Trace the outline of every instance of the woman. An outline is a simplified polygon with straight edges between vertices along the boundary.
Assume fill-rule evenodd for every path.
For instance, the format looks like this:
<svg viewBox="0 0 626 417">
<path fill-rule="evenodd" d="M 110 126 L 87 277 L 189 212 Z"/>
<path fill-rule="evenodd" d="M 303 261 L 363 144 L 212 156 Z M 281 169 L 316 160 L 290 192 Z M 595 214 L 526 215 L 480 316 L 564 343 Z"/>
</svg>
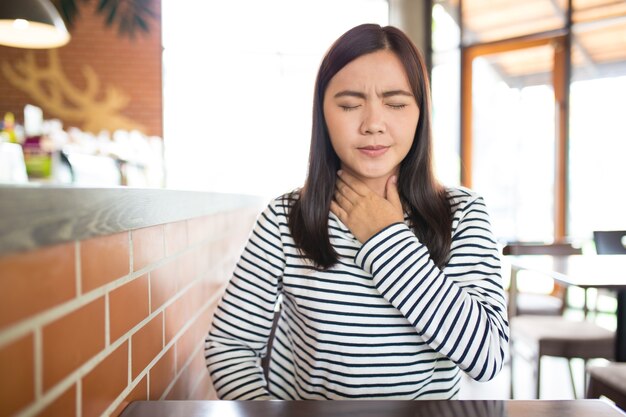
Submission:
<svg viewBox="0 0 626 417">
<path fill-rule="evenodd" d="M 468 189 L 444 188 L 434 179 L 431 156 L 429 83 L 422 57 L 408 38 L 397 28 L 366 24 L 349 30 L 334 43 L 321 63 L 315 89 L 312 136 L 308 174 L 304 188 L 272 201 L 259 218 L 217 310 L 206 343 L 207 365 L 216 391 L 221 399 L 439 399 L 457 397 L 461 370 L 477 380 L 491 380 L 501 369 L 508 341 L 508 326 L 500 274 L 499 256 L 482 199 Z M 283 299 L 271 353 L 266 350 L 279 294 Z M 260 366 L 260 358 L 272 354 L 267 382 Z"/>
</svg>

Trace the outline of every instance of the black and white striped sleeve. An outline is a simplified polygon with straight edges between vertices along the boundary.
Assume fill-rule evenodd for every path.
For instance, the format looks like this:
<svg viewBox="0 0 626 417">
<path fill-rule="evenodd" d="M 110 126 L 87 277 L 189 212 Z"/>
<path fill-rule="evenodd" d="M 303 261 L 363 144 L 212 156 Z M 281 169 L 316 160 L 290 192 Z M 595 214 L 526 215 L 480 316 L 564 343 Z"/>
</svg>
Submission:
<svg viewBox="0 0 626 417">
<path fill-rule="evenodd" d="M 457 209 L 449 262 L 442 271 L 431 259 L 427 247 L 421 243 L 407 225 L 400 223 L 392 224 L 365 242 L 356 255 L 354 262 L 373 276 L 373 281 L 383 296 L 403 314 L 432 348 L 449 358 L 474 379 L 484 381 L 492 379 L 500 370 L 503 364 L 508 344 L 508 326 L 504 296 L 500 273 L 501 268 L 498 248 L 490 230 L 488 215 L 482 198 L 474 195 Z"/>
<path fill-rule="evenodd" d="M 270 399 L 259 360 L 266 355 L 267 345 L 274 317 L 274 310 L 280 289 L 285 260 L 279 228 L 276 201 L 267 207 L 259 217 L 222 298 L 219 303 L 205 345 L 205 356 L 208 369 L 219 398 L 233 400 Z"/>
</svg>

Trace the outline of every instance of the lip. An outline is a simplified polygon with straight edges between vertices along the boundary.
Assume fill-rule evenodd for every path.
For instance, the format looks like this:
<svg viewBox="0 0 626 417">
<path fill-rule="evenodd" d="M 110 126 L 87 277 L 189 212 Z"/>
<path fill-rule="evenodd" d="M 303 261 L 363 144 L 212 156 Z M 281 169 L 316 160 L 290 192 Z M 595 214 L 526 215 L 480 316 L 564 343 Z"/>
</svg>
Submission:
<svg viewBox="0 0 626 417">
<path fill-rule="evenodd" d="M 371 146 L 366 146 L 357 148 L 360 152 L 370 157 L 377 157 L 383 155 L 389 148 L 389 146 L 378 145 L 375 145 Z"/>
</svg>

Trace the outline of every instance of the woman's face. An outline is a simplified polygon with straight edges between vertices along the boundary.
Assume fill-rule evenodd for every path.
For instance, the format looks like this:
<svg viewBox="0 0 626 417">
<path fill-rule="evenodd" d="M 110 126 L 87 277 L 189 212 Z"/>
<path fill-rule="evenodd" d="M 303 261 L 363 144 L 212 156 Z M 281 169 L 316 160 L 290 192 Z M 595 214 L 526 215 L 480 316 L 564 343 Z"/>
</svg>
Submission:
<svg viewBox="0 0 626 417">
<path fill-rule="evenodd" d="M 365 181 L 386 178 L 397 172 L 400 164 L 411 148 L 418 122 L 420 112 L 401 61 L 392 51 L 382 50 L 358 58 L 346 65 L 330 80 L 324 96 L 323 110 L 332 145 L 340 160 L 342 169 Z"/>
</svg>

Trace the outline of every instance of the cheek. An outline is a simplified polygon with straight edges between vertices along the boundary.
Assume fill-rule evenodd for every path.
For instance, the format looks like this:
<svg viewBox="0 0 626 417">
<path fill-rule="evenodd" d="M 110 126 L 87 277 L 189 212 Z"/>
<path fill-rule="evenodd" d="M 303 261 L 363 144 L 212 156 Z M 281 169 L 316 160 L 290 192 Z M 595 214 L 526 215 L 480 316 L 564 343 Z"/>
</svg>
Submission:
<svg viewBox="0 0 626 417">
<path fill-rule="evenodd" d="M 406 146 L 410 147 L 414 139 L 415 135 L 417 131 L 418 123 L 418 114 L 414 117 L 408 118 L 402 120 L 398 120 L 396 125 L 397 129 L 396 131 L 397 137 L 401 138 L 402 142 L 406 143 Z"/>
<path fill-rule="evenodd" d="M 337 124 L 336 118 L 334 113 L 331 111 L 327 110 L 327 106 L 325 104 L 323 110 L 325 124 L 328 132 L 331 138 L 331 143 L 332 141 L 334 136 L 336 136 Z"/>
<path fill-rule="evenodd" d="M 345 119 L 341 117 L 343 115 L 330 112 L 328 112 L 326 116 L 326 124 L 331 141 L 331 142 L 335 148 L 345 146 L 349 140 L 350 136 L 348 133 L 350 129 L 349 123 Z"/>
<path fill-rule="evenodd" d="M 332 114 L 325 113 L 325 119 L 326 125 L 328 132 L 331 137 L 331 138 L 335 136 L 336 128 L 336 121 Z"/>
<path fill-rule="evenodd" d="M 410 121 L 404 120 L 399 120 L 394 123 L 389 125 L 390 127 L 390 132 L 397 142 L 403 144 L 403 145 L 408 143 L 408 146 L 410 146 L 417 130 L 416 124 Z"/>
</svg>

